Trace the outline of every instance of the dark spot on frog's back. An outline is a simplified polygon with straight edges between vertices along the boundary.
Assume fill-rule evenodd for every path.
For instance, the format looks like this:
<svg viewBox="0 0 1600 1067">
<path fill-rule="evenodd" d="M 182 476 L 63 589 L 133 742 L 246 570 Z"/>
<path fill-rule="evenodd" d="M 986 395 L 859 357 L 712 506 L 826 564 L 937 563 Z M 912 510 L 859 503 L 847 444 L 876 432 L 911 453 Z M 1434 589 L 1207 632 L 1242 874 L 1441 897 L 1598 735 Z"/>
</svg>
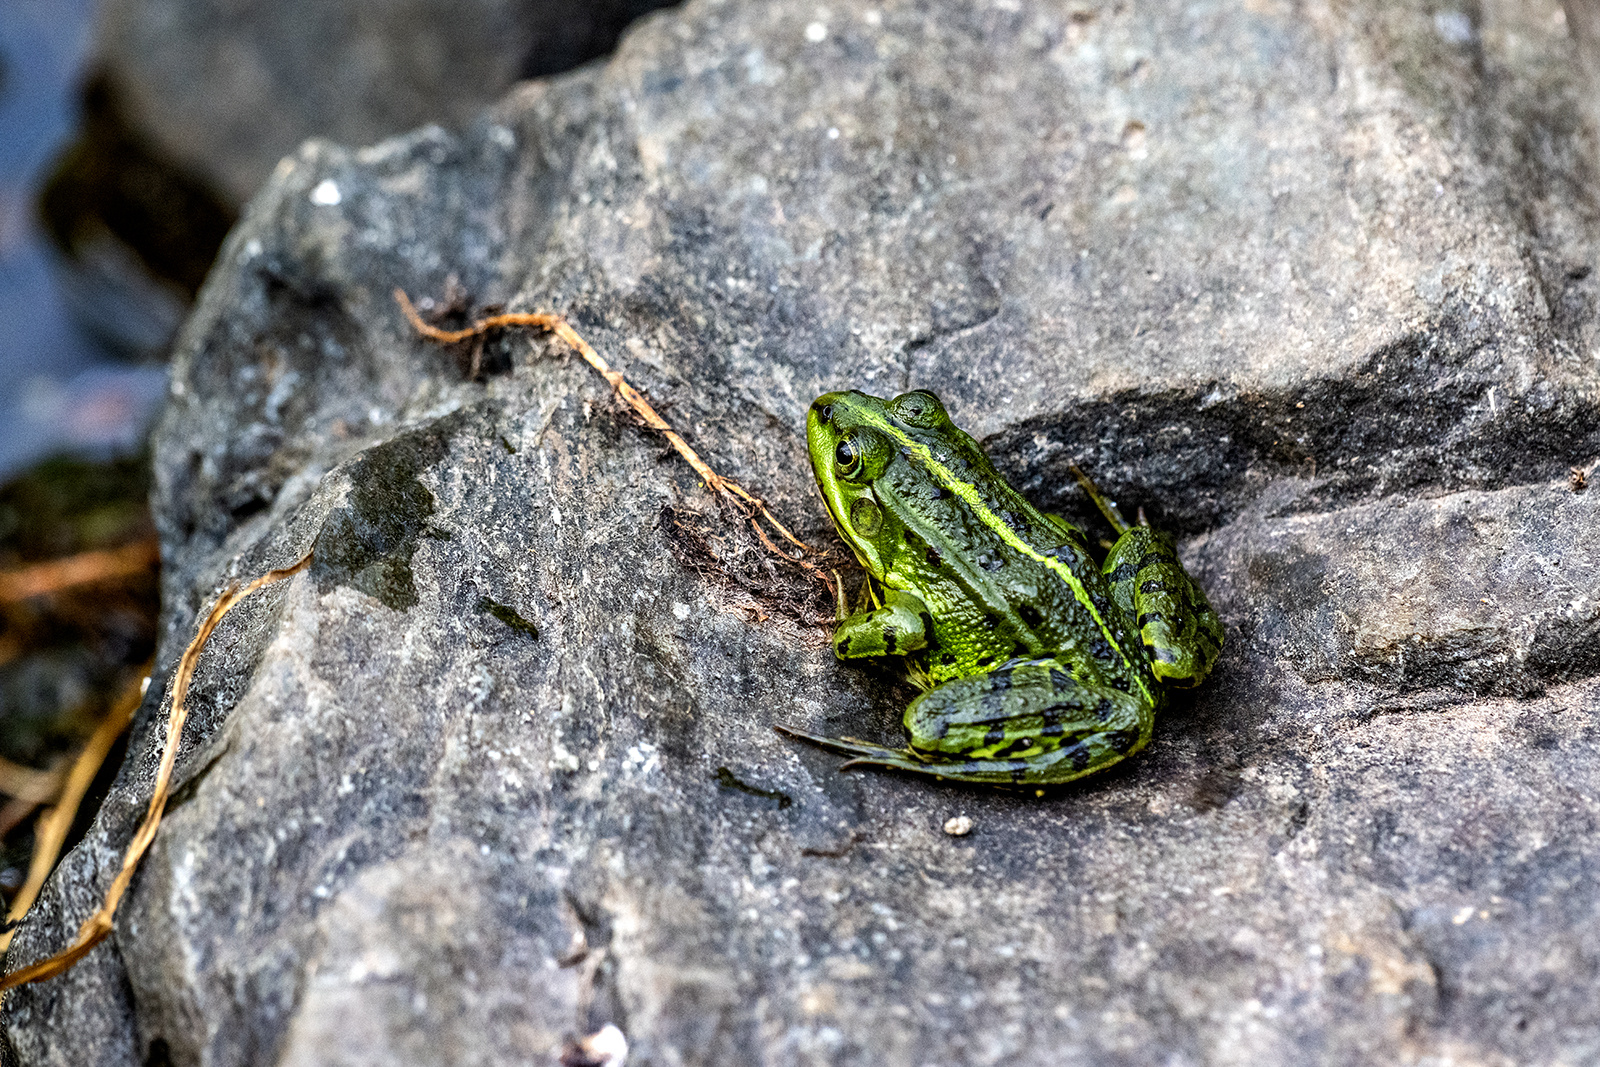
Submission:
<svg viewBox="0 0 1600 1067">
<path fill-rule="evenodd" d="M 411 562 L 419 539 L 429 532 L 427 520 L 435 510 L 434 497 L 418 478 L 446 456 L 452 431 L 464 421 L 465 413 L 458 413 L 419 430 L 407 433 L 365 451 L 353 463 L 349 472 L 351 488 L 344 506 L 330 513 L 316 539 L 310 572 L 323 593 L 342 584 L 374 597 L 393 610 L 405 611 L 419 602 Z"/>
<path fill-rule="evenodd" d="M 1037 628 L 1043 620 L 1041 613 L 1032 604 L 1021 604 L 1017 610 L 1019 616 L 1025 624 L 1031 628 Z"/>
<path fill-rule="evenodd" d="M 1126 755 L 1139 742 L 1140 732 L 1136 729 L 1123 729 L 1109 732 L 1105 736 L 1106 742 L 1112 750 L 1122 755 Z"/>
</svg>

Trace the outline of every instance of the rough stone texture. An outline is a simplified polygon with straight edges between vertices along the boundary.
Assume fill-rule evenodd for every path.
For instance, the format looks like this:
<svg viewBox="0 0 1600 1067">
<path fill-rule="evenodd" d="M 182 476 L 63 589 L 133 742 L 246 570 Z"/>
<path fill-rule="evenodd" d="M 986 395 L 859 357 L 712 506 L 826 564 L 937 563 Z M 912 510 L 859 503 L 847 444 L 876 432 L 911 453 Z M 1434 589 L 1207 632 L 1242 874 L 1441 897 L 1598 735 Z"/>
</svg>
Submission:
<svg viewBox="0 0 1600 1067">
<path fill-rule="evenodd" d="M 640 1064 L 1581 1064 L 1600 1058 L 1600 579 L 1596 489 L 1573 490 L 1567 471 L 1600 456 L 1600 366 L 1595 349 L 1594 217 L 1558 5 L 1492 2 L 1457 11 L 1412 4 L 833 4 L 694 2 L 641 27 L 606 66 L 518 91 L 459 140 L 432 131 L 358 151 L 308 145 L 251 205 L 183 335 L 158 450 L 157 508 L 167 544 L 165 670 L 217 584 L 317 551 L 314 570 L 242 607 L 220 630 L 197 676 L 179 794 L 107 946 L 66 977 L 9 996 L 5 1031 L 21 1064 L 550 1063 L 565 1037 L 616 1022 Z M 559 309 L 656 399 L 714 465 L 760 492 L 814 544 L 829 540 L 800 439 L 803 408 L 823 388 L 932 386 L 1038 503 L 1081 514 L 1069 461 L 1176 531 L 1230 629 L 1214 681 L 1165 715 L 1150 751 L 1119 771 L 1039 799 L 838 770 L 838 758 L 778 738 L 774 722 L 893 739 L 906 687 L 889 673 L 831 659 L 821 591 L 760 553 L 585 367 L 543 340 L 501 338 L 470 359 L 416 341 L 389 300 L 391 287 L 444 298 L 452 276 L 474 304 Z M 14 943 L 10 966 L 63 942 L 111 874 L 155 767 L 154 695 L 119 786 Z M 962 839 L 940 832 L 957 812 L 976 823 Z"/>
<path fill-rule="evenodd" d="M 466 124 L 519 79 L 564 70 L 608 51 L 627 22 L 672 0 L 228 0 L 106 0 L 101 6 L 98 58 L 100 69 L 130 125 L 163 158 L 206 182 L 235 207 L 255 193 L 276 163 L 309 136 L 325 136 L 353 144 L 367 143 L 430 122 Z"/>
</svg>

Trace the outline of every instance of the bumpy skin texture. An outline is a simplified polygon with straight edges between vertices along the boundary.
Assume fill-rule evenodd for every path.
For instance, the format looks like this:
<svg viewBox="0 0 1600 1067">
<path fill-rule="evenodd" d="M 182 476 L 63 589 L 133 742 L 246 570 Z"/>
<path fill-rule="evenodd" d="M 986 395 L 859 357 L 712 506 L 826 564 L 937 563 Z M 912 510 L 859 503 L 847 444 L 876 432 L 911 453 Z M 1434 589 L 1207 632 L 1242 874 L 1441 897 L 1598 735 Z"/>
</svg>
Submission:
<svg viewBox="0 0 1600 1067">
<path fill-rule="evenodd" d="M 886 400 L 853 391 L 819 396 L 807 414 L 808 446 L 819 487 L 837 528 L 868 571 L 876 607 L 840 619 L 834 649 L 841 658 L 906 654 L 930 688 L 907 708 L 908 748 L 899 750 L 797 733 L 802 738 L 854 756 L 853 763 L 884 766 L 964 781 L 1024 785 L 1061 784 L 1108 767 L 1145 747 L 1168 688 L 1196 686 L 1205 678 L 1221 649 L 1222 627 L 1201 590 L 1183 569 L 1168 538 L 1144 526 L 1123 528 L 1102 569 L 1089 553 L 1084 533 L 1058 517 L 1039 512 L 1002 479 L 974 440 L 951 422 L 939 398 L 923 390 Z"/>
</svg>

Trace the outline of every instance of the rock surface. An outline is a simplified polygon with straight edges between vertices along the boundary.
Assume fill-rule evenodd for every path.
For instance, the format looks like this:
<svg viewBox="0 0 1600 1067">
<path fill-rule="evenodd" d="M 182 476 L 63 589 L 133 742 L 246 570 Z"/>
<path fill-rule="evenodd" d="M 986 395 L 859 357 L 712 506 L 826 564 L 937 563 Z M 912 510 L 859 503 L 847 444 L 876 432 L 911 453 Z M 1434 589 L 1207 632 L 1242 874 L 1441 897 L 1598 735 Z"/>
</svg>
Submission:
<svg viewBox="0 0 1600 1067">
<path fill-rule="evenodd" d="M 10 967 L 62 945 L 105 886 L 147 796 L 160 736 L 159 692 L 217 585 L 316 552 L 313 570 L 241 607 L 216 635 L 195 681 L 177 797 L 119 918 L 116 937 L 68 975 L 7 997 L 8 1053 L 20 1064 L 552 1063 L 566 1038 L 617 1024 L 639 1064 L 1577 1064 L 1600 1057 L 1600 527 L 1597 498 L 1568 476 L 1600 455 L 1593 212 L 1558 5 L 1224 4 L 1085 5 L 1017 0 L 944 5 L 700 1 L 641 26 L 605 66 L 519 89 L 458 140 L 433 130 L 359 151 L 309 144 L 249 207 L 183 334 L 158 447 L 157 508 L 167 555 L 163 664 L 117 788 L 12 945 Z M 563 313 L 660 405 L 715 467 L 761 493 L 814 545 L 830 539 L 805 463 L 800 419 L 820 390 L 934 388 L 1036 502 L 1081 515 L 1070 461 L 1174 530 L 1228 625 L 1230 642 L 1209 686 L 1165 715 L 1151 750 L 1120 771 L 1040 799 L 837 770 L 838 759 L 775 736 L 774 722 L 894 739 L 907 688 L 891 674 L 832 660 L 823 590 L 762 552 L 586 368 L 547 340 L 501 337 L 473 355 L 418 342 L 388 296 L 393 290 Z"/>
</svg>

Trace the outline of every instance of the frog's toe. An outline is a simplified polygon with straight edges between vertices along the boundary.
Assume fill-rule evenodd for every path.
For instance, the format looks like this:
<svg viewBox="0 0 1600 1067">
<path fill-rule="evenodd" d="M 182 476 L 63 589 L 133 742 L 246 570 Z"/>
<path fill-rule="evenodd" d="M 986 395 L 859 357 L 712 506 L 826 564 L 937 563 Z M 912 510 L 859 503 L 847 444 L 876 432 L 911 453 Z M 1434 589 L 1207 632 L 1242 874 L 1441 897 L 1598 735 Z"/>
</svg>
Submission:
<svg viewBox="0 0 1600 1067">
<path fill-rule="evenodd" d="M 919 768 L 924 766 L 920 761 L 916 761 L 908 750 L 887 748 L 850 738 L 831 738 L 807 733 L 778 723 L 773 728 L 778 732 L 839 754 L 855 757 L 840 768 L 868 765 Z"/>
</svg>

